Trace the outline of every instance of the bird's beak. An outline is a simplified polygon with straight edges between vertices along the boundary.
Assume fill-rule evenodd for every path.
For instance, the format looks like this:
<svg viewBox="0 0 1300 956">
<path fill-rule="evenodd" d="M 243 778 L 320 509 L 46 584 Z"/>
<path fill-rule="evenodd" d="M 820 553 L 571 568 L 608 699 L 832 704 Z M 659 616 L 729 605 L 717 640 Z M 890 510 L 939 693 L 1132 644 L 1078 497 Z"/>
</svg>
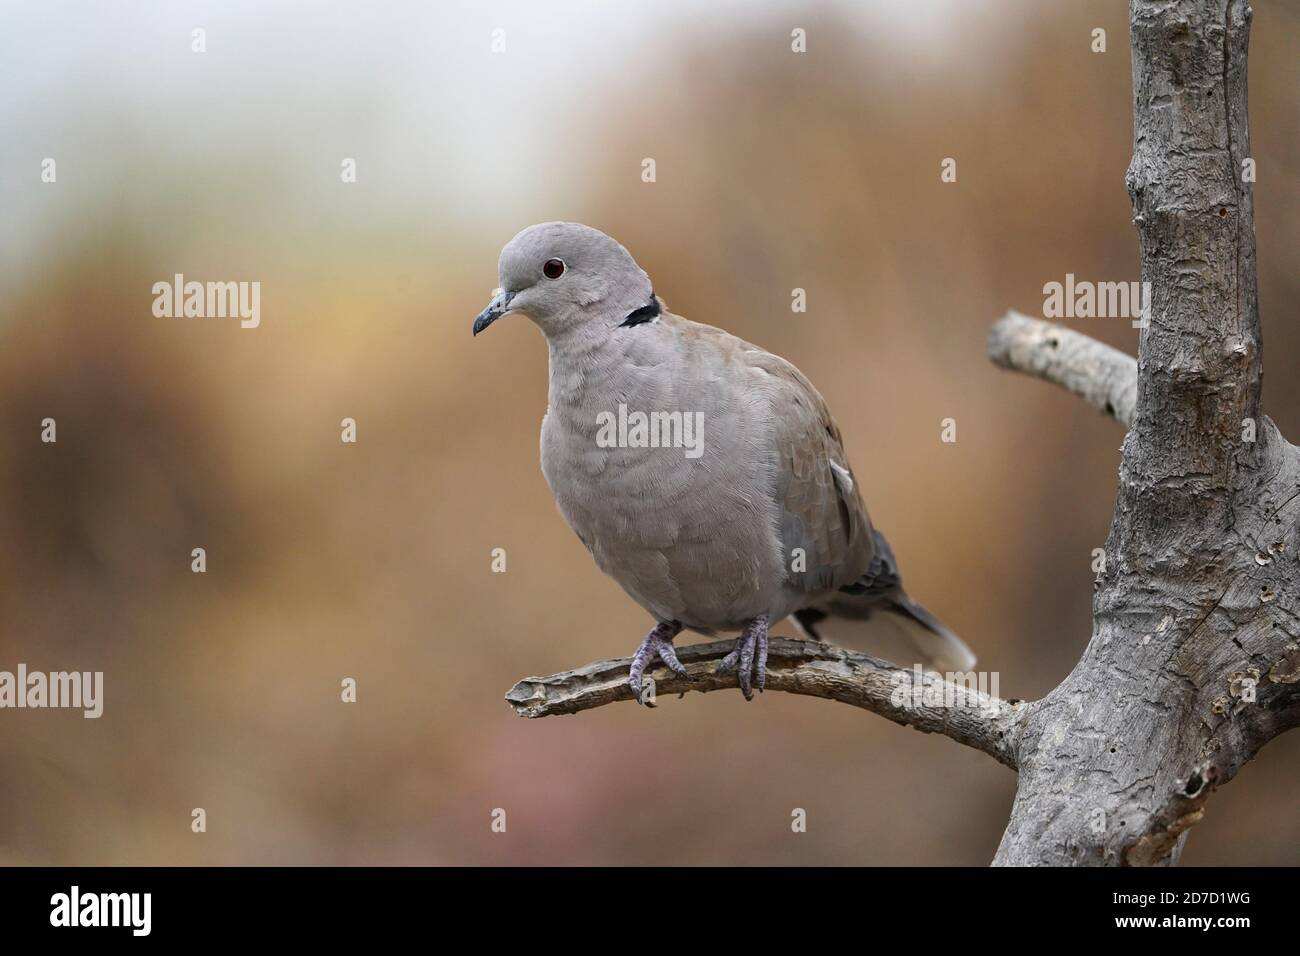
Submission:
<svg viewBox="0 0 1300 956">
<path fill-rule="evenodd" d="M 473 335 L 477 335 L 499 318 L 510 311 L 510 304 L 515 294 L 504 290 L 498 290 L 486 308 L 478 315 L 473 324 Z"/>
</svg>

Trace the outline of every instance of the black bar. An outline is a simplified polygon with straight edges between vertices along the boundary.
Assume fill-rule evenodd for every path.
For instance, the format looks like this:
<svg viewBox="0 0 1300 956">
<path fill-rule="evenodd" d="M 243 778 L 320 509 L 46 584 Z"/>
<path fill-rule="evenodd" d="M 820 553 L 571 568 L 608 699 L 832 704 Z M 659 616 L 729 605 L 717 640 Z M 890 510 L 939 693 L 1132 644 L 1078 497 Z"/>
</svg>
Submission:
<svg viewBox="0 0 1300 956">
<path fill-rule="evenodd" d="M 79 944 L 153 940 L 202 943 L 282 940 L 294 943 L 415 939 L 447 942 L 462 931 L 482 946 L 580 948 L 579 937 L 599 945 L 633 946 L 644 932 L 645 945 L 720 933 L 741 942 L 783 928 L 818 939 L 860 936 L 864 945 L 883 931 L 947 938 L 949 943 L 1037 938 L 1062 944 L 1085 938 L 1189 940 L 1195 936 L 1228 947 L 1259 932 L 1275 935 L 1289 927 L 1295 908 L 1294 872 L 1280 869 L 1029 870 L 933 869 L 573 869 L 39 868 L 0 870 L 0 909 L 6 940 L 74 938 Z M 136 936 L 128 916 L 142 929 L 143 895 L 136 909 L 126 910 L 119 896 L 110 901 L 128 926 L 51 926 L 61 893 L 70 904 L 74 885 L 85 913 L 100 912 L 101 894 L 149 893 L 149 935 Z M 1209 928 L 1166 921 L 1211 920 Z M 1152 921 L 1151 925 L 1119 925 L 1132 919 Z M 1246 925 L 1221 925 L 1244 918 Z"/>
</svg>

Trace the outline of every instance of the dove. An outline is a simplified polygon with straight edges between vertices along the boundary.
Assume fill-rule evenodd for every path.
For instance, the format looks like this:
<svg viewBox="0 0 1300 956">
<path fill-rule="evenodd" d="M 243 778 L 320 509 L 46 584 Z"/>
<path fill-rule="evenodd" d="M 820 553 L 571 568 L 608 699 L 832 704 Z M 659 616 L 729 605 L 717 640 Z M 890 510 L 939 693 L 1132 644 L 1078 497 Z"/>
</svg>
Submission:
<svg viewBox="0 0 1300 956">
<path fill-rule="evenodd" d="M 921 662 L 940 672 L 969 672 L 976 659 L 964 642 L 904 591 L 893 550 L 871 522 L 839 431 L 821 395 L 793 364 L 727 332 L 670 313 L 649 279 L 622 244 L 594 228 L 576 223 L 550 222 L 526 227 L 506 244 L 498 261 L 499 288 L 472 325 L 475 337 L 507 314 L 520 313 L 541 328 L 549 350 L 548 406 L 541 428 L 541 467 L 561 514 L 603 571 L 656 621 L 633 655 L 628 680 L 633 696 L 642 701 L 645 671 L 660 664 L 689 680 L 672 642 L 684 629 L 707 636 L 739 634 L 718 669 L 734 671 L 746 701 L 765 688 L 769 629 L 789 617 L 806 638 L 817 640 L 834 623 L 837 642 L 856 643 L 868 627 L 886 621 L 900 628 Z"/>
</svg>

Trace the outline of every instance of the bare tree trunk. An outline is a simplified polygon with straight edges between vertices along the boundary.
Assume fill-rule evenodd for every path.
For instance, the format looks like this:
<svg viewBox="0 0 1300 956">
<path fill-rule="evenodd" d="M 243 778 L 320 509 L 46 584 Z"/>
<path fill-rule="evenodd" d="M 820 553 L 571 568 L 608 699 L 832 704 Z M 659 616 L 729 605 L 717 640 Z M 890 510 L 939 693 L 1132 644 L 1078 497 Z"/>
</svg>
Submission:
<svg viewBox="0 0 1300 956">
<path fill-rule="evenodd" d="M 1141 245 L 1143 279 L 1151 288 L 1150 320 L 1141 335 L 1136 409 L 1123 449 L 1118 498 L 1094 604 L 1094 635 L 1080 663 L 1060 686 L 1030 708 L 1022 729 L 1019 789 L 996 864 L 1154 863 L 1173 860 L 1211 790 L 1234 775 L 1266 740 L 1297 721 L 1296 664 L 1297 517 L 1300 507 L 1296 452 L 1259 413 L 1262 372 L 1250 183 L 1243 182 L 1243 162 L 1248 156 L 1246 61 L 1251 11 L 1244 0 L 1131 1 L 1135 147 L 1127 180 Z"/>
<path fill-rule="evenodd" d="M 1127 178 L 1151 302 L 1136 361 L 1073 331 L 1014 314 L 995 325 L 988 348 L 995 362 L 1063 385 L 1130 427 L 1123 449 L 1116 508 L 1095 595 L 1093 637 L 1072 673 L 1044 699 L 1030 703 L 980 698 L 954 708 L 899 707 L 897 689 L 932 684 L 883 662 L 816 644 L 786 647 L 770 663 L 769 687 L 842 700 L 983 750 L 1019 772 L 1018 790 L 996 865 L 1156 865 L 1174 862 L 1212 790 L 1230 779 L 1270 738 L 1300 723 L 1300 455 L 1259 412 L 1262 372 L 1251 189 L 1243 174 L 1250 155 L 1247 125 L 1246 62 L 1251 11 L 1244 0 L 1130 0 L 1136 148 Z M 632 696 L 622 683 L 626 660 L 520 682 L 507 697 L 526 716 L 569 713 Z M 699 686 L 663 677 L 666 691 L 733 686 L 734 676 L 705 675 L 703 665 L 726 650 L 722 644 L 700 648 L 688 665 Z"/>
</svg>

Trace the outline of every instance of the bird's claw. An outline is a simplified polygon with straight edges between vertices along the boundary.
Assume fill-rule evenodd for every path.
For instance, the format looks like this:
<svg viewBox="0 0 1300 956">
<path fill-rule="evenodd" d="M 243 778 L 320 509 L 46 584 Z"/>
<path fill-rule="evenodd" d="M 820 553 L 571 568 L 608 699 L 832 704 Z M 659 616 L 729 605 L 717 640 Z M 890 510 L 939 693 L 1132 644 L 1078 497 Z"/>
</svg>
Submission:
<svg viewBox="0 0 1300 956">
<path fill-rule="evenodd" d="M 677 621 L 657 624 L 645 638 L 633 656 L 628 683 L 633 698 L 639 703 L 649 707 L 656 706 L 653 694 L 646 696 L 647 684 L 644 679 L 644 671 L 658 660 L 662 662 L 675 676 L 688 681 L 692 679 L 684 666 L 680 663 L 672 643 L 673 638 L 682 630 Z"/>
<path fill-rule="evenodd" d="M 766 616 L 761 616 L 749 622 L 738 639 L 733 650 L 720 660 L 717 666 L 717 673 L 728 673 L 733 670 L 738 670 L 738 684 L 746 700 L 752 700 L 754 686 L 761 693 L 765 688 L 768 653 L 768 625 Z"/>
</svg>

